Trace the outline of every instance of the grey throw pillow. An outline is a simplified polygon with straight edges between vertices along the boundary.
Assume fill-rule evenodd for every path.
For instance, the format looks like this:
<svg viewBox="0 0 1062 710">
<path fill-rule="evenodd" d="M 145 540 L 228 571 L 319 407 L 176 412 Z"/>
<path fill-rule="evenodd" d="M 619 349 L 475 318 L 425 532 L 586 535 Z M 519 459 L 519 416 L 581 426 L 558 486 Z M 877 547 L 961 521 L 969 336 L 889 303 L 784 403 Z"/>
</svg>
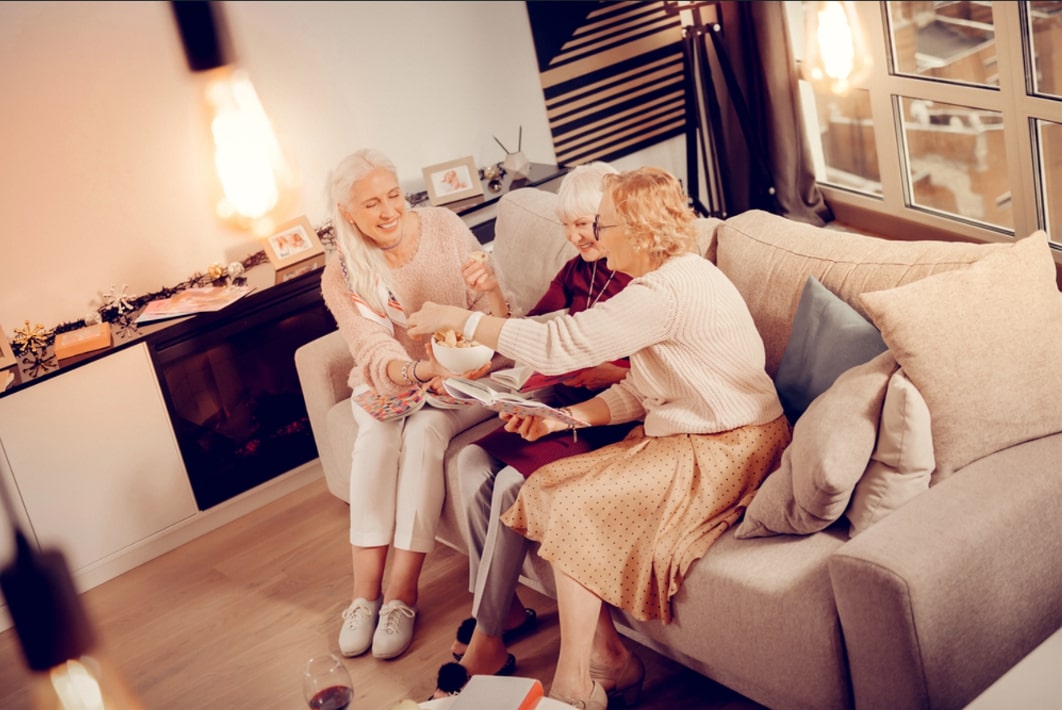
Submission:
<svg viewBox="0 0 1062 710">
<path fill-rule="evenodd" d="M 775 385 L 787 417 L 794 424 L 814 399 L 831 386 L 840 374 L 853 367 L 867 362 L 888 348 L 876 327 L 845 302 L 826 288 L 813 276 L 809 275 L 799 302 L 790 336 L 782 356 L 775 379 Z"/>
</svg>

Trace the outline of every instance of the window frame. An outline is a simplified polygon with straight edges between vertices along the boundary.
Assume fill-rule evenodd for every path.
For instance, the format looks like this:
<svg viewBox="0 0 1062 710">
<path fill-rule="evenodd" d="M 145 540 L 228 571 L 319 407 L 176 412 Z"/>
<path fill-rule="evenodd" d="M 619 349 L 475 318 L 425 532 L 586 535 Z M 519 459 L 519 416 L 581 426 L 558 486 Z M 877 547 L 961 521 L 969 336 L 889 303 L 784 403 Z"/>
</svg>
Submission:
<svg viewBox="0 0 1062 710">
<path fill-rule="evenodd" d="M 821 182 L 817 183 L 838 220 L 867 231 L 926 239 L 963 239 L 987 242 L 1010 241 L 1047 227 L 1041 221 L 1041 206 L 1034 118 L 1062 124 L 1056 116 L 1062 114 L 1062 100 L 1028 94 L 1032 87 L 1026 73 L 1027 39 L 1023 29 L 1026 25 L 1026 2 L 992 2 L 999 76 L 999 87 L 978 86 L 890 73 L 889 65 L 887 2 L 854 3 L 874 62 L 869 75 L 854 87 L 868 90 L 881 177 L 882 197 L 872 196 Z M 1002 113 L 1008 177 L 1012 198 L 1014 232 L 955 216 L 947 216 L 912 204 L 906 177 L 905 153 L 899 104 L 901 97 L 927 100 L 988 109 Z M 1054 234 L 1049 234 L 1056 261 L 1062 264 L 1062 215 L 1053 215 Z"/>
</svg>

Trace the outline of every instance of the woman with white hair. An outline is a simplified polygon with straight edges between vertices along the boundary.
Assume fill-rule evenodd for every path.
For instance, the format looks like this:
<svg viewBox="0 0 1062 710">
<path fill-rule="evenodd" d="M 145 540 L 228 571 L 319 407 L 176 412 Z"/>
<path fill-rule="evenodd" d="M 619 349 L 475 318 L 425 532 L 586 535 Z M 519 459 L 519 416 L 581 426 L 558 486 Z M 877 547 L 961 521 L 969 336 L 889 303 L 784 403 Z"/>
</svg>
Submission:
<svg viewBox="0 0 1062 710">
<path fill-rule="evenodd" d="M 355 360 L 348 380 L 355 394 L 351 401 L 358 430 L 351 461 L 350 506 L 353 583 L 352 600 L 344 612 L 338 647 L 345 656 L 359 656 L 371 648 L 375 657 L 385 659 L 399 657 L 412 643 L 420 573 L 427 553 L 432 550 L 444 499 L 443 455 L 452 436 L 492 414 L 483 408 L 438 409 L 426 406 L 405 417 L 387 418 L 377 410 L 394 411 L 443 377 L 457 374 L 479 378 L 489 369 L 489 364 L 473 373 L 451 373 L 436 362 L 423 341 L 415 341 L 407 331 L 406 316 L 430 300 L 497 316 L 508 315 L 507 301 L 488 263 L 468 257 L 481 247 L 464 222 L 450 209 L 434 207 L 409 210 L 392 161 L 377 150 L 365 149 L 346 157 L 335 169 L 327 182 L 338 249 L 322 273 L 322 294 Z M 385 565 L 391 546 L 395 550 L 385 584 Z"/>
<path fill-rule="evenodd" d="M 513 504 L 526 478 L 546 463 L 596 449 L 621 440 L 633 426 L 634 422 L 590 428 L 576 440 L 562 432 L 530 443 L 502 426 L 459 452 L 457 463 L 467 524 L 470 565 L 470 590 L 474 594 L 472 616 L 461 623 L 452 651 L 457 664 L 449 663 L 440 668 L 436 695 L 459 693 L 472 674 L 509 674 L 515 671 L 516 661 L 506 644 L 536 628 L 537 617 L 533 609 L 525 608 L 516 593 L 522 564 L 530 543 L 526 538 L 501 524 L 499 516 Z M 571 314 L 582 312 L 622 291 L 632 277 L 609 268 L 593 234 L 593 223 L 603 192 L 603 177 L 619 172 L 606 162 L 597 161 L 575 167 L 564 178 L 557 192 L 556 216 L 564 227 L 567 240 L 578 252 L 559 269 L 537 304 L 526 315 L 539 316 L 560 312 Z M 568 372 L 553 388 L 549 402 L 555 406 L 575 404 L 624 379 L 630 369 L 627 357 Z M 640 661 L 635 660 L 630 676 L 642 673 Z"/>
</svg>

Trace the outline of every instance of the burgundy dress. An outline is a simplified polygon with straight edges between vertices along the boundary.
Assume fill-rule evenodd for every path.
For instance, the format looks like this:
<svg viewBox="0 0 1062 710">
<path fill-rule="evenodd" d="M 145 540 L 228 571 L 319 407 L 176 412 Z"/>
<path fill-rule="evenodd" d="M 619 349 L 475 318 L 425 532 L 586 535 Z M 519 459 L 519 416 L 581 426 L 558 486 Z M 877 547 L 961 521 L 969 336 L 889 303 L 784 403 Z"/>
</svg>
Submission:
<svg viewBox="0 0 1062 710">
<path fill-rule="evenodd" d="M 525 441 L 519 434 L 504 431 L 502 426 L 475 442 L 495 458 L 516 469 L 526 477 L 542 466 L 558 459 L 588 452 L 621 440 L 639 422 L 627 422 L 616 425 L 591 427 L 580 431 L 576 441 L 568 431 L 556 432 L 533 442 Z M 560 269 L 545 293 L 527 315 L 541 315 L 564 309 L 571 315 L 587 309 L 592 304 L 606 300 L 620 291 L 629 283 L 631 277 L 623 273 L 609 271 L 603 258 L 597 262 L 587 262 L 577 255 Z M 550 403 L 555 406 L 566 406 L 587 400 L 601 390 L 555 385 Z M 622 367 L 629 367 L 629 360 L 623 359 L 612 363 Z"/>
</svg>

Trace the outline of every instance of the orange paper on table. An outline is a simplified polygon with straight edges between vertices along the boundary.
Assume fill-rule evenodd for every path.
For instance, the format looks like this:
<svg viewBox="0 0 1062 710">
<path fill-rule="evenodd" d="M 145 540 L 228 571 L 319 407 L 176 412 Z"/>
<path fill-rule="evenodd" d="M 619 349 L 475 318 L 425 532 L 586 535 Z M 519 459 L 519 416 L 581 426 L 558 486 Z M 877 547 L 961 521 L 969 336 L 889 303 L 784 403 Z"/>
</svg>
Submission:
<svg viewBox="0 0 1062 710">
<path fill-rule="evenodd" d="M 88 326 L 75 330 L 56 334 L 54 345 L 55 356 L 59 359 L 67 358 L 80 354 L 108 347 L 112 344 L 112 333 L 109 323 L 105 322 Z"/>
</svg>

